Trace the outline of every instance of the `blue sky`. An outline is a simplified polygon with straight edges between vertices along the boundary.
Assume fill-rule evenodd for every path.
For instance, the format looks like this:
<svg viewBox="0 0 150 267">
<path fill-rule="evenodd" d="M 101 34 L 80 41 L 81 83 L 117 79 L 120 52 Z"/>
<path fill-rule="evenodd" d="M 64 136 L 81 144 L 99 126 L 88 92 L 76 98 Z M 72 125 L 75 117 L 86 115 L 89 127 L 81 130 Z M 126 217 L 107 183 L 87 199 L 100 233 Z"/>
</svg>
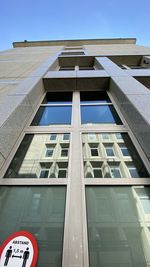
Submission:
<svg viewBox="0 0 150 267">
<path fill-rule="evenodd" d="M 150 46 L 150 0 L 71 0 L 27 0 L 22 1 L 16 0 L 1 0 L 0 7 L 0 50 L 12 48 L 12 42 L 14 41 L 35 40 L 49 40 L 70 39 L 112 38 L 137 37 L 137 44 L 141 45 Z"/>
</svg>

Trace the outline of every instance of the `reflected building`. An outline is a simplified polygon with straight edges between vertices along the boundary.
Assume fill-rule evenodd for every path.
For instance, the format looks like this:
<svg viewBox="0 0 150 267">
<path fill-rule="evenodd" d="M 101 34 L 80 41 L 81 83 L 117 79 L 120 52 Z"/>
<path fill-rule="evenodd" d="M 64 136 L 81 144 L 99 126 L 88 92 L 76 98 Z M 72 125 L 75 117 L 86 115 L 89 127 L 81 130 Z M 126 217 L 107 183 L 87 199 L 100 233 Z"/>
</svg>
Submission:
<svg viewBox="0 0 150 267">
<path fill-rule="evenodd" d="M 136 40 L 132 38 L 119 39 L 71 40 L 24 42 L 17 42 L 13 43 L 14 48 L 0 53 L 0 66 L 2 71 L 0 77 L 0 89 L 1 113 L 0 124 L 0 217 L 1 243 L 11 234 L 20 230 L 30 231 L 38 241 L 39 255 L 37 267 L 130 267 L 150 267 L 150 142 L 150 115 L 149 111 L 150 93 L 150 48 L 136 45 Z"/>
</svg>

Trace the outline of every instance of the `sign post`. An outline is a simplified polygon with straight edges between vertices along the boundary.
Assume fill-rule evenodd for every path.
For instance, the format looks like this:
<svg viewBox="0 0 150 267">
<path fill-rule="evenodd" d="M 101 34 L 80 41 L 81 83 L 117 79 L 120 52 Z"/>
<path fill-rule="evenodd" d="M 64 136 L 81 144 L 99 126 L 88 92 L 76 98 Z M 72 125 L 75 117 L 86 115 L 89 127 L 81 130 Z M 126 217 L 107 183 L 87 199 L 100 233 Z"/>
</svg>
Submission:
<svg viewBox="0 0 150 267">
<path fill-rule="evenodd" d="M 21 231 L 14 233 L 11 235 L 5 240 L 0 248 L 0 267 L 35 267 L 36 265 L 37 260 L 38 256 L 38 248 L 36 240 L 32 234 L 28 232 L 24 231 Z"/>
</svg>

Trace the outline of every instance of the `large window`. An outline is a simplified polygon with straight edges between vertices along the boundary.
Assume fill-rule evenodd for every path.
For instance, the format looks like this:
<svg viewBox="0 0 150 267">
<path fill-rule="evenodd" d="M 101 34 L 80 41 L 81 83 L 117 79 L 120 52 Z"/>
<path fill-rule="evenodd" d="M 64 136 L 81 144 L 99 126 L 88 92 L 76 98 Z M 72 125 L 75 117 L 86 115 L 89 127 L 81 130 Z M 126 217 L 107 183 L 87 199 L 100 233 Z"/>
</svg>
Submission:
<svg viewBox="0 0 150 267">
<path fill-rule="evenodd" d="M 150 177 L 145 167 L 129 137 L 126 133 L 88 133 L 83 135 L 83 149 L 84 171 L 84 176 L 87 178 L 129 178 Z M 95 138 L 90 138 L 93 136 Z"/>
<path fill-rule="evenodd" d="M 64 228 L 65 199 L 66 197 L 66 188 L 63 186 L 55 186 L 51 187 L 39 186 L 25 186 L 9 187 L 5 186 L 0 188 L 0 233 L 1 231 L 0 240 L 1 244 L 9 235 L 15 232 L 20 230 L 24 230 L 30 232 L 34 235 L 38 242 L 39 254 L 38 260 L 37 267 L 45 267 L 49 266 L 56 267 L 61 267 L 62 265 L 63 236 Z"/>
<path fill-rule="evenodd" d="M 80 93 L 81 107 L 81 120 L 82 124 L 95 123 L 104 123 L 122 124 L 122 123 L 119 117 L 106 92 L 102 91 L 97 91 L 99 92 L 82 92 Z"/>
<path fill-rule="evenodd" d="M 47 93 L 36 115 L 33 120 L 31 125 L 37 126 L 41 126 L 63 124 L 71 124 L 72 101 L 72 92 L 59 92 L 53 93 L 55 92 L 51 92 Z"/>
<path fill-rule="evenodd" d="M 132 267 L 136 266 L 141 267 L 141 266 L 149 267 L 150 257 L 150 234 L 149 230 L 150 216 L 150 188 L 141 186 L 139 187 L 117 187 L 109 186 L 105 187 L 93 186 L 86 187 L 87 214 L 88 226 L 88 231 L 89 253 L 90 267 Z"/>
<path fill-rule="evenodd" d="M 5 178 L 66 178 L 68 175 L 68 165 L 69 149 L 70 143 L 69 138 L 69 134 L 65 133 L 66 134 L 29 134 L 25 136 L 12 161 L 5 175 Z M 66 139 L 64 140 L 64 135 Z"/>
</svg>

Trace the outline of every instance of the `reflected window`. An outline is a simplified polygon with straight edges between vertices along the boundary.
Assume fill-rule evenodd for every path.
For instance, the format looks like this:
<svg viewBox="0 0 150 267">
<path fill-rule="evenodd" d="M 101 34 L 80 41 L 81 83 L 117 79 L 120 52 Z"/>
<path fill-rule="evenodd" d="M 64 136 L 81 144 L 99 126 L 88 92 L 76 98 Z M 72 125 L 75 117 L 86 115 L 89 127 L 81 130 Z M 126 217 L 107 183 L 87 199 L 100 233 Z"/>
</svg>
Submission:
<svg viewBox="0 0 150 267">
<path fill-rule="evenodd" d="M 52 157 L 53 155 L 53 154 L 55 147 L 53 146 L 48 145 L 47 144 L 46 149 L 45 157 Z"/>
<path fill-rule="evenodd" d="M 123 156 L 126 157 L 130 156 L 128 149 L 124 144 L 121 144 L 119 145 Z"/>
<path fill-rule="evenodd" d="M 69 133 L 65 133 L 64 135 L 63 133 L 63 140 L 69 140 L 70 138 L 70 134 Z"/>
<path fill-rule="evenodd" d="M 116 138 L 116 133 L 100 133 L 92 133 L 94 136 L 94 140 L 92 143 L 89 137 L 91 133 L 86 133 L 82 134 L 83 148 L 84 174 L 86 178 L 133 178 L 146 177 L 150 177 L 150 176 L 145 167 L 137 151 L 129 137 L 127 133 L 120 133 L 121 139 Z M 101 170 L 95 172 L 95 167 Z"/>
<path fill-rule="evenodd" d="M 88 136 L 89 141 L 95 141 L 96 139 L 96 135 L 92 133 L 89 133 Z"/>
<path fill-rule="evenodd" d="M 131 165 L 127 164 L 129 172 L 131 177 L 135 178 L 139 178 L 140 177 L 138 171 L 134 165 Z"/>
<path fill-rule="evenodd" d="M 57 140 L 55 140 L 55 144 L 50 139 L 48 134 L 27 134 L 24 138 L 15 155 L 4 177 L 7 178 L 61 178 L 67 177 L 68 169 L 68 159 L 70 143 L 69 139 L 64 142 L 63 139 L 63 134 L 57 134 Z M 62 162 L 62 157 L 65 157 L 65 163 Z M 66 171 L 59 173 L 61 169 Z M 62 177 L 60 175 L 63 173 Z"/>
<path fill-rule="evenodd" d="M 54 133 L 50 135 L 50 140 L 56 140 L 57 136 L 58 135 Z"/>
<path fill-rule="evenodd" d="M 40 177 L 38 178 L 48 178 L 49 174 L 49 170 L 45 169 L 42 169 L 40 173 Z"/>
<path fill-rule="evenodd" d="M 116 138 L 121 140 L 122 139 L 122 135 L 123 134 L 119 133 L 114 134 L 116 135 Z"/>
<path fill-rule="evenodd" d="M 66 178 L 67 177 L 68 167 L 68 163 L 66 162 L 59 162 L 58 165 L 58 178 Z"/>
<path fill-rule="evenodd" d="M 62 144 L 61 147 L 61 157 L 68 157 L 69 147 L 69 145 L 67 144 Z"/>
<path fill-rule="evenodd" d="M 104 140 L 110 139 L 109 138 L 109 134 L 105 133 L 102 133 L 101 135 Z"/>
<path fill-rule="evenodd" d="M 118 166 L 110 166 L 111 176 L 113 178 L 121 178 L 122 176 L 120 169 Z"/>
<path fill-rule="evenodd" d="M 114 151 L 112 146 L 105 146 L 106 155 L 109 157 L 114 157 L 115 156 Z"/>
</svg>

